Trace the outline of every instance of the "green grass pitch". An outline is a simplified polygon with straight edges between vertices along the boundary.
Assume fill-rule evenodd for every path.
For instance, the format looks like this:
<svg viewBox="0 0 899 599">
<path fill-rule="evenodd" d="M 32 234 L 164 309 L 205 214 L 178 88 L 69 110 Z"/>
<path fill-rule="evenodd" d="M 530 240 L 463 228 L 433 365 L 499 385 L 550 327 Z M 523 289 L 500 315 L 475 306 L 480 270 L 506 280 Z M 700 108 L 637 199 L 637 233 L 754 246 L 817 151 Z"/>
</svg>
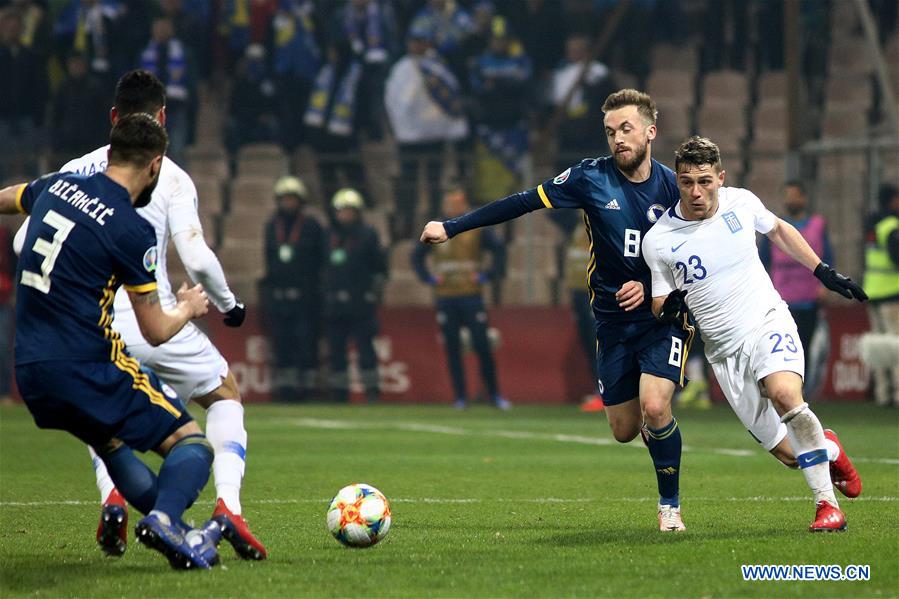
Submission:
<svg viewBox="0 0 899 599">
<path fill-rule="evenodd" d="M 227 544 L 222 545 L 223 566 L 211 572 L 174 572 L 159 555 L 131 542 L 123 559 L 104 558 L 93 542 L 99 508 L 87 451 L 67 434 L 37 430 L 24 407 L 0 407 L 0 596 L 5 597 L 350 597 L 565 597 L 898 596 L 899 586 L 899 412 L 866 405 L 816 405 L 823 424 L 836 429 L 864 479 L 864 492 L 857 501 L 842 500 L 850 528 L 845 534 L 814 534 L 806 532 L 814 511 L 802 474 L 786 469 L 756 446 L 727 407 L 679 413 L 684 442 L 681 487 L 686 533 L 664 535 L 656 530 L 654 472 L 640 440 L 625 446 L 613 443 L 603 414 L 581 414 L 572 407 L 520 407 L 504 414 L 481 406 L 462 413 L 438 406 L 251 406 L 247 407 L 248 465 L 243 492 L 245 517 L 271 552 L 268 562 L 239 562 Z M 342 548 L 324 528 L 328 500 L 343 484 L 366 481 L 382 490 L 392 502 L 394 524 L 385 542 L 367 550 Z M 872 567 L 868 582 L 743 582 L 740 564 L 860 564 Z M 189 516 L 199 523 L 210 515 L 214 488 L 211 481 Z"/>
</svg>

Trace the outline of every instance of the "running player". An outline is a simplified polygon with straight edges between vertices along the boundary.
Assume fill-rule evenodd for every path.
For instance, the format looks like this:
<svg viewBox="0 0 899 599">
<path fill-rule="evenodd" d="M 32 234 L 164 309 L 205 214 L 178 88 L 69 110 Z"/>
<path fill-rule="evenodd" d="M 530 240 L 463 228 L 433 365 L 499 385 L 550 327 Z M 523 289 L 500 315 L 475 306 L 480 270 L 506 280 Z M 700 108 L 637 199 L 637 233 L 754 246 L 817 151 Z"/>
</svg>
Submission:
<svg viewBox="0 0 899 599">
<path fill-rule="evenodd" d="M 240 557 L 247 559 L 266 559 L 266 550 L 250 531 L 241 514 L 240 489 L 245 467 L 247 438 L 239 389 L 226 361 L 204 333 L 190 322 L 166 344 L 154 347 L 143 337 L 127 294 L 120 291 L 115 298 L 113 328 L 121 335 L 129 353 L 145 367 L 154 371 L 181 397 L 195 402 L 207 409 L 206 433 L 216 453 L 213 469 L 217 498 L 213 516 L 222 526 L 225 535 Z M 155 228 L 157 243 L 153 258 L 161 305 L 166 309 L 176 302 L 166 268 L 168 241 L 172 240 L 180 258 L 192 280 L 202 283 L 213 305 L 225 315 L 225 325 L 241 326 L 246 310 L 229 288 L 219 261 L 205 243 L 197 210 L 197 192 L 190 176 L 169 158 L 165 156 L 152 203 L 137 210 Z M 129 114 L 146 113 L 165 124 L 165 88 L 155 76 L 145 70 L 134 70 L 123 75 L 117 84 L 111 116 L 112 123 Z M 121 556 L 127 548 L 127 512 L 121 516 L 126 507 L 121 495 L 115 488 L 103 463 L 92 451 L 93 462 L 103 505 L 97 535 L 99 545 L 108 555 Z M 108 147 L 102 147 L 64 165 L 61 170 L 89 175 L 106 170 Z"/>
<path fill-rule="evenodd" d="M 657 110 L 649 95 L 629 88 L 609 95 L 603 107 L 606 139 L 612 156 L 585 160 L 531 190 L 514 194 L 457 218 L 427 223 L 420 238 L 423 243 L 441 243 L 467 230 L 504 222 L 540 208 L 582 208 L 590 242 L 591 257 L 586 269 L 591 303 L 596 322 L 598 384 L 614 439 L 625 444 L 642 432 L 656 471 L 659 494 L 658 519 L 660 531 L 686 530 L 680 514 L 679 489 L 681 434 L 670 408 L 676 384 L 684 384 L 683 364 L 689 349 L 688 337 L 680 326 L 658 323 L 651 313 L 648 298 L 650 273 L 641 256 L 641 237 L 678 198 L 674 172 L 651 158 L 652 142 L 656 136 Z"/>
<path fill-rule="evenodd" d="M 755 231 L 764 234 L 780 249 L 815 273 L 824 286 L 850 299 L 867 300 L 861 287 L 823 263 L 796 229 L 767 210 L 756 196 L 746 189 L 723 187 L 725 176 L 718 147 L 709 139 L 693 136 L 678 148 L 675 163 L 681 202 L 668 210 L 643 239 L 643 254 L 652 272 L 652 309 L 662 322 L 680 322 L 689 308 L 701 330 L 708 359 L 729 403 L 754 438 L 788 466 L 801 468 L 816 501 L 816 516 L 809 530 L 816 531 L 845 530 L 846 523 L 833 492 L 832 481 L 848 498 L 859 495 L 862 483 L 833 431 L 825 430 L 802 396 L 804 354 L 793 318 L 764 269 L 756 248 Z"/>
<path fill-rule="evenodd" d="M 128 500 L 146 515 L 135 528 L 139 541 L 163 553 L 176 568 L 208 568 L 219 560 L 215 546 L 222 535 L 219 526 L 212 521 L 189 543 L 191 532 L 185 534 L 182 515 L 206 484 L 214 454 L 209 443 L 177 397 L 153 374 L 139 369 L 139 364 L 124 352 L 124 344 L 111 326 L 114 293 L 122 285 L 131 298 L 140 330 L 155 346 L 168 340 L 191 320 L 206 313 L 208 302 L 201 285 L 179 291 L 176 304 L 161 305 L 153 270 L 156 239 L 151 225 L 139 217 L 134 207 L 146 205 L 159 178 L 167 142 L 165 129 L 148 115 L 134 115 L 121 119 L 111 132 L 107 172 L 89 176 L 55 173 L 29 183 L 0 190 L 0 213 L 24 212 L 32 215 L 17 273 L 16 332 L 16 381 L 25 402 L 39 428 L 66 430 L 95 449 Z M 165 457 L 157 477 L 131 450 L 156 450 Z"/>
</svg>

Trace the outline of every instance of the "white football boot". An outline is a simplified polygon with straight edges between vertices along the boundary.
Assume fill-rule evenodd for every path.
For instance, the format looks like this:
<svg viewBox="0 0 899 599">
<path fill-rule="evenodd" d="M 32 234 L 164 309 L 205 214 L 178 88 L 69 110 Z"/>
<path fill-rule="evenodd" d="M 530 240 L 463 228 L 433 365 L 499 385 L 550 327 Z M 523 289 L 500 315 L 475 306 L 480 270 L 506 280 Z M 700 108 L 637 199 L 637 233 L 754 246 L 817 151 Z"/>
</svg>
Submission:
<svg viewBox="0 0 899 599">
<path fill-rule="evenodd" d="M 681 518 L 680 508 L 668 505 L 658 504 L 658 511 L 659 530 L 664 532 L 671 531 L 684 531 L 686 528 Z"/>
</svg>

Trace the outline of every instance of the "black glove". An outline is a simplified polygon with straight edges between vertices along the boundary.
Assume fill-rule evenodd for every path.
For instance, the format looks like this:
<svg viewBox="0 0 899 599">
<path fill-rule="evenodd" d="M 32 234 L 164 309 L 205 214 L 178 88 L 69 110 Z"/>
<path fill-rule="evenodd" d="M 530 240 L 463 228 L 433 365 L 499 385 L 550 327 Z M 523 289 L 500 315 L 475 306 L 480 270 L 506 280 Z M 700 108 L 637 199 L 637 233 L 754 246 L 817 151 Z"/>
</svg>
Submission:
<svg viewBox="0 0 899 599">
<path fill-rule="evenodd" d="M 224 314 L 224 324 L 229 327 L 240 327 L 244 322 L 246 315 L 246 309 L 244 304 L 239 299 L 234 307 Z"/>
<path fill-rule="evenodd" d="M 869 298 L 861 287 L 849 278 L 837 272 L 826 263 L 822 262 L 814 269 L 814 274 L 822 283 L 827 288 L 840 294 L 848 299 L 856 299 L 863 302 Z"/>
<path fill-rule="evenodd" d="M 685 296 L 688 290 L 678 290 L 673 291 L 668 295 L 663 304 L 658 318 L 660 322 L 671 324 L 680 324 L 683 315 L 687 310 L 685 300 Z"/>
</svg>

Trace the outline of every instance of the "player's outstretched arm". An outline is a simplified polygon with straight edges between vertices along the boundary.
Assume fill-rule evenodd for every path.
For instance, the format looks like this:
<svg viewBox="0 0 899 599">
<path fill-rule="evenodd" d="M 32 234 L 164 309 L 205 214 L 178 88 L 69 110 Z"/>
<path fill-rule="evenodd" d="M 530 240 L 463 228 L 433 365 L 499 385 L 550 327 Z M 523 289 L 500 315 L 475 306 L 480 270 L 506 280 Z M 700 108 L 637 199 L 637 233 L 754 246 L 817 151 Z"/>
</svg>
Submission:
<svg viewBox="0 0 899 599">
<path fill-rule="evenodd" d="M 443 222 L 437 221 L 431 221 L 426 224 L 420 238 L 420 242 L 428 244 L 436 244 L 446 242 L 449 238 L 446 232 Z"/>
<path fill-rule="evenodd" d="M 825 287 L 840 294 L 848 299 L 856 299 L 863 302 L 869 298 L 861 287 L 849 278 L 837 272 L 821 260 L 795 227 L 783 220 L 778 218 L 775 226 L 767 235 L 769 239 L 783 251 L 795 260 L 809 268 Z"/>
<path fill-rule="evenodd" d="M 24 188 L 22 184 L 16 184 L 0 190 L 0 214 L 20 214 L 22 210 L 19 203 L 19 199 Z"/>
<path fill-rule="evenodd" d="M 242 324 L 245 311 L 243 305 L 235 296 L 229 287 L 222 267 L 218 259 L 206 243 L 201 230 L 192 228 L 173 235 L 173 240 L 178 254 L 191 279 L 201 284 L 208 294 L 213 305 L 222 313 L 227 315 L 226 322 L 229 326 L 238 326 Z"/>
<path fill-rule="evenodd" d="M 535 189 L 513 194 L 502 199 L 495 201 L 463 215 L 443 222 L 431 221 L 425 227 L 420 238 L 422 243 L 441 243 L 458 234 L 469 230 L 493 225 L 508 221 L 535 210 L 546 207 Z"/>
<path fill-rule="evenodd" d="M 208 309 L 208 299 L 202 285 L 198 284 L 190 289 L 185 282 L 177 293 L 178 302 L 174 308 L 166 310 L 161 307 L 156 289 L 143 293 L 128 291 L 129 297 L 137 319 L 142 335 L 150 345 L 157 346 L 167 341 L 183 328 L 186 323 L 207 313 Z"/>
</svg>

